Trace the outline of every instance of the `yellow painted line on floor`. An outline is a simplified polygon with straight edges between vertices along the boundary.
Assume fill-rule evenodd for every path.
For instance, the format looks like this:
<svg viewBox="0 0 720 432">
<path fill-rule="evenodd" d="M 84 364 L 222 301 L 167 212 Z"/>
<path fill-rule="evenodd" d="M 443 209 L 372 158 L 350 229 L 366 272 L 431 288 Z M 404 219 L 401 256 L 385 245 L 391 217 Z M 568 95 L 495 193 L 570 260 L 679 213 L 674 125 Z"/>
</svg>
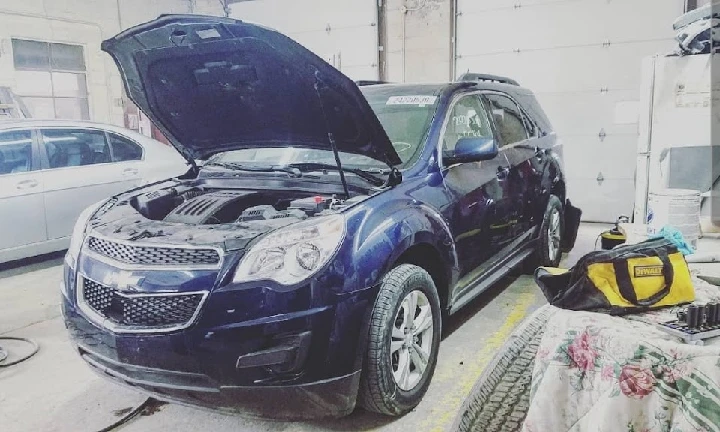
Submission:
<svg viewBox="0 0 720 432">
<path fill-rule="evenodd" d="M 516 304 L 511 310 L 503 325 L 491 336 L 487 340 L 484 346 L 475 357 L 473 361 L 467 361 L 460 371 L 463 375 L 452 377 L 458 383 L 456 387 L 437 403 L 433 407 L 434 414 L 426 419 L 418 430 L 432 432 L 442 432 L 451 427 L 455 419 L 459 414 L 463 403 L 488 364 L 492 359 L 499 348 L 503 345 L 517 325 L 526 317 L 528 309 L 536 302 L 536 293 L 525 293 L 520 295 Z"/>
</svg>

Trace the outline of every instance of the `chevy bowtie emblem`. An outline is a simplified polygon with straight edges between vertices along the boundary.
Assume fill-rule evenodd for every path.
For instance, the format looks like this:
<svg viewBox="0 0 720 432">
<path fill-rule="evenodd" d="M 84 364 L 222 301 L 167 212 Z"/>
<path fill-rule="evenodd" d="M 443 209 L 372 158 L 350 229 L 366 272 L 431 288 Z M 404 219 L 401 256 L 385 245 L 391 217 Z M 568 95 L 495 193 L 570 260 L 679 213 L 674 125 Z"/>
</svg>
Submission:
<svg viewBox="0 0 720 432">
<path fill-rule="evenodd" d="M 121 291 L 136 291 L 139 285 L 145 277 L 133 275 L 133 273 L 128 271 L 120 271 L 107 274 L 103 280 L 103 284 L 113 287 Z"/>
</svg>

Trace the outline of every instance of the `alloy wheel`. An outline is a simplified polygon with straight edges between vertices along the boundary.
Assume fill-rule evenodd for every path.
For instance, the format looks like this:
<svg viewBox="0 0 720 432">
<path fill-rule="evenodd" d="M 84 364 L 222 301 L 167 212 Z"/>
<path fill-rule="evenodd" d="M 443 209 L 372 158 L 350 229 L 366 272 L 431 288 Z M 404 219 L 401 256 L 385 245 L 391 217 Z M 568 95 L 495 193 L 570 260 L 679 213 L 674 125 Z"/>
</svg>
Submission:
<svg viewBox="0 0 720 432">
<path fill-rule="evenodd" d="M 409 391 L 416 387 L 422 378 L 427 368 L 432 353 L 433 327 L 433 318 L 431 305 L 426 295 L 421 290 L 413 290 L 404 297 L 394 320 L 390 345 L 390 353 L 393 377 L 399 388 L 405 391 Z"/>
</svg>

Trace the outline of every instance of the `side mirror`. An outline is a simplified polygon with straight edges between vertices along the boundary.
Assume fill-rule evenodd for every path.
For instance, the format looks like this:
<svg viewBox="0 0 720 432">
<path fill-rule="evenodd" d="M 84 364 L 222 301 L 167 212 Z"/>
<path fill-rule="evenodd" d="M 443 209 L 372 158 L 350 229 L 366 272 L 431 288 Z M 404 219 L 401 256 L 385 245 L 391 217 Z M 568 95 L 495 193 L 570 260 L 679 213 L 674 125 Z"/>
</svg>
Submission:
<svg viewBox="0 0 720 432">
<path fill-rule="evenodd" d="M 496 157 L 499 151 L 497 144 L 493 138 L 474 137 L 472 138 L 460 138 L 456 144 L 453 154 L 444 157 L 444 161 L 446 165 L 462 163 L 476 162 L 486 160 L 490 160 Z"/>
</svg>

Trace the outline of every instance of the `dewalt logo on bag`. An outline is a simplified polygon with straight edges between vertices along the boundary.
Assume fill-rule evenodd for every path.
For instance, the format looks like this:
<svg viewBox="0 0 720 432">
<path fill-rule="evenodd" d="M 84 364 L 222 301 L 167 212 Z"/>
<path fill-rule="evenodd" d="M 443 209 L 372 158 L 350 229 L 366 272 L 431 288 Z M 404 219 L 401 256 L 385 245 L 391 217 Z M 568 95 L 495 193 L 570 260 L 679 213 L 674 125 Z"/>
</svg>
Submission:
<svg viewBox="0 0 720 432">
<path fill-rule="evenodd" d="M 656 266 L 638 266 L 634 267 L 634 277 L 638 278 L 645 277 L 655 277 L 663 275 L 663 265 L 658 265 Z"/>
</svg>

